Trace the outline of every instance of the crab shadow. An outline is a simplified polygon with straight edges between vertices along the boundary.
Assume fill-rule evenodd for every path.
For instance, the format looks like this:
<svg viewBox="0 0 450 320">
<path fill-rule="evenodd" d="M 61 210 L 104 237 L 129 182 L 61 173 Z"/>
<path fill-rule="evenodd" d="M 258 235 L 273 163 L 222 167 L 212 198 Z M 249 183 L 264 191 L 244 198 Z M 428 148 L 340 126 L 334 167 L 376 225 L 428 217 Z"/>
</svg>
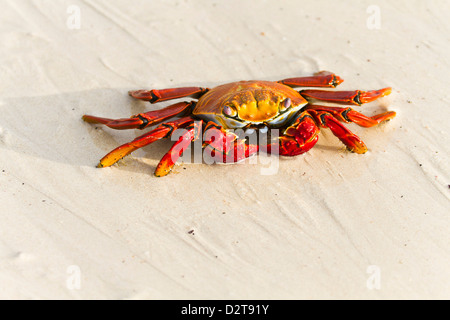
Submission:
<svg viewBox="0 0 450 320">
<path fill-rule="evenodd" d="M 99 89 L 54 95 L 17 97 L 3 98 L 0 102 L 0 149 L 6 149 L 29 156 L 75 166 L 96 166 L 100 158 L 120 145 L 133 140 L 146 132 L 139 130 L 128 130 L 120 131 L 111 129 L 104 126 L 85 123 L 82 119 L 83 114 L 88 114 L 110 118 L 127 118 L 136 114 L 165 107 L 172 103 L 162 103 L 152 106 L 148 102 L 138 101 L 128 96 L 128 88 L 115 88 L 113 89 Z M 172 142 L 168 138 L 135 152 L 140 156 L 157 161 L 169 149 Z M 136 166 L 132 165 L 133 170 L 137 170 Z M 143 171 L 149 171 L 148 167 Z"/>
</svg>

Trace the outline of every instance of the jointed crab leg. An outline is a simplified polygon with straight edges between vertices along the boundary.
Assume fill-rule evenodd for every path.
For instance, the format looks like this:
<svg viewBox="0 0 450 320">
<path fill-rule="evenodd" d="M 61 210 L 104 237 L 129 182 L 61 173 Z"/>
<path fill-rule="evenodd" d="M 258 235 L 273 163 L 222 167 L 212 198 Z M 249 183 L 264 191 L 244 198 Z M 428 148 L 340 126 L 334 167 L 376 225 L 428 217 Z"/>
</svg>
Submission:
<svg viewBox="0 0 450 320">
<path fill-rule="evenodd" d="M 166 120 L 175 116 L 182 116 L 191 111 L 192 107 L 195 103 L 193 102 L 181 102 L 162 109 L 139 114 L 128 119 L 111 119 L 98 117 L 87 115 L 83 115 L 83 120 L 89 123 L 98 123 L 103 124 L 111 128 L 119 130 L 130 129 L 143 129 L 150 126 L 158 124 Z"/>
<path fill-rule="evenodd" d="M 317 73 L 313 76 L 307 77 L 302 77 L 285 79 L 277 82 L 285 85 L 293 87 L 331 87 L 335 88 L 335 87 L 344 81 L 338 76 L 330 72 L 324 71 Z"/>
<path fill-rule="evenodd" d="M 199 98 L 209 90 L 208 88 L 194 87 L 183 87 L 179 88 L 174 88 L 158 90 L 144 90 L 130 91 L 129 95 L 137 99 L 148 101 L 153 104 L 154 103 L 180 98 L 187 97 Z"/>
<path fill-rule="evenodd" d="M 342 143 L 344 143 L 350 151 L 360 154 L 367 153 L 367 148 L 363 141 L 359 137 L 353 133 L 342 124 L 328 112 L 322 111 L 308 110 L 307 112 L 311 114 L 319 125 L 322 127 L 330 129 L 334 135 L 340 139 Z"/>
<path fill-rule="evenodd" d="M 202 121 L 198 122 L 194 122 L 185 129 L 187 130 L 164 156 L 161 160 L 156 169 L 155 174 L 157 177 L 161 177 L 167 175 L 172 169 L 176 162 L 183 153 L 189 146 L 192 142 L 198 139 L 202 126 Z"/>
<path fill-rule="evenodd" d="M 368 117 L 350 108 L 331 107 L 315 105 L 307 105 L 303 110 L 311 110 L 327 112 L 331 114 L 339 120 L 347 123 L 352 122 L 362 127 L 372 127 L 381 123 L 381 122 L 389 120 L 395 117 L 396 113 L 392 111 L 387 112 L 370 117 Z"/>
<path fill-rule="evenodd" d="M 379 98 L 390 94 L 392 90 L 391 88 L 384 88 L 384 89 L 369 91 L 335 91 L 313 90 L 304 90 L 299 92 L 303 97 L 313 99 L 341 104 L 347 104 L 360 105 L 366 103 L 371 102 Z"/>
<path fill-rule="evenodd" d="M 168 122 L 162 124 L 155 129 L 137 138 L 131 142 L 118 147 L 109 153 L 103 158 L 100 161 L 98 167 L 108 167 L 112 165 L 118 161 L 131 153 L 136 150 L 152 143 L 160 139 L 165 138 L 171 135 L 174 130 L 178 128 L 182 128 L 188 126 L 194 122 L 193 118 L 187 117 Z"/>
</svg>

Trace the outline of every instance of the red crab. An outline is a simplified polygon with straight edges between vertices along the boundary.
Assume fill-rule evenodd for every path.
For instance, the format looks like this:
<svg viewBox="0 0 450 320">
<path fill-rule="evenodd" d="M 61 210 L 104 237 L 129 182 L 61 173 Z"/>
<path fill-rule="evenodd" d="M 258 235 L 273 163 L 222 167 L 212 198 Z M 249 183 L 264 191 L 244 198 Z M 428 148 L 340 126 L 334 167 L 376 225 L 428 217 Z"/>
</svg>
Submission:
<svg viewBox="0 0 450 320">
<path fill-rule="evenodd" d="M 133 91 L 129 93 L 132 97 L 153 103 L 186 97 L 197 98 L 197 101 L 182 102 L 171 105 L 162 109 L 139 114 L 127 119 L 109 119 L 87 115 L 83 116 L 83 120 L 90 123 L 100 123 L 114 129 L 142 129 L 158 124 L 156 128 L 132 141 L 117 148 L 102 158 L 98 167 L 109 167 L 132 152 L 157 140 L 170 137 L 176 129 L 184 128 L 184 133 L 159 163 L 155 172 L 155 176 L 165 176 L 170 172 L 177 160 L 191 143 L 198 139 L 203 139 L 203 148 L 209 148 L 213 155 L 219 156 L 223 162 L 237 162 L 260 151 L 271 152 L 276 149 L 281 156 L 295 156 L 308 151 L 316 144 L 320 128 L 329 128 L 347 147 L 350 151 L 361 154 L 366 152 L 367 148 L 360 138 L 347 129 L 341 122 L 353 122 L 363 127 L 371 127 L 395 117 L 395 112 L 391 111 L 368 117 L 348 107 L 321 106 L 309 103 L 313 100 L 349 105 L 361 105 L 391 93 L 391 88 L 369 91 L 295 90 L 291 87 L 327 87 L 334 88 L 344 81 L 331 72 L 322 71 L 313 76 L 292 78 L 275 82 L 265 81 L 242 81 L 221 85 L 212 89 L 197 87 L 188 87 L 159 90 L 145 90 Z M 251 144 L 247 138 L 236 135 L 233 129 L 241 129 L 263 133 L 276 129 L 280 130 L 280 136 L 274 143 L 273 139 L 265 145 Z"/>
</svg>

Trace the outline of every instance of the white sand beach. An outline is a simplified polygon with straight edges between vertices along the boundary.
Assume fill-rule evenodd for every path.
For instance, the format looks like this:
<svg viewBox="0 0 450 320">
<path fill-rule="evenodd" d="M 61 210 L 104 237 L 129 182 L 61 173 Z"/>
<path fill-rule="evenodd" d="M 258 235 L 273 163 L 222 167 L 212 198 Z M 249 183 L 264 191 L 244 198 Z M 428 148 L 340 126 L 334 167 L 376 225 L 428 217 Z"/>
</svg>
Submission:
<svg viewBox="0 0 450 320">
<path fill-rule="evenodd" d="M 445 0 L 346 1 L 154 0 L 108 0 L 1 0 L 0 22 L 0 220 L 0 299 L 450 299 L 450 140 L 449 136 L 450 102 L 450 2 Z M 393 94 L 354 109 L 369 116 L 390 110 L 397 111 L 397 118 L 373 128 L 345 125 L 364 141 L 370 150 L 364 155 L 350 153 L 328 129 L 322 129 L 316 147 L 299 157 L 278 159 L 275 169 L 267 174 L 267 154 L 233 165 L 177 163 L 172 173 L 161 179 L 153 175 L 156 165 L 174 142 L 162 140 L 137 151 L 110 168 L 96 169 L 99 159 L 114 148 L 143 134 L 138 130 L 119 131 L 83 122 L 81 116 L 87 114 L 119 119 L 170 105 L 170 101 L 152 105 L 128 97 L 128 90 L 192 86 L 211 87 L 239 80 L 276 80 L 311 75 L 324 69 L 335 73 L 345 80 L 336 90 L 372 90 L 392 86 Z"/>
</svg>

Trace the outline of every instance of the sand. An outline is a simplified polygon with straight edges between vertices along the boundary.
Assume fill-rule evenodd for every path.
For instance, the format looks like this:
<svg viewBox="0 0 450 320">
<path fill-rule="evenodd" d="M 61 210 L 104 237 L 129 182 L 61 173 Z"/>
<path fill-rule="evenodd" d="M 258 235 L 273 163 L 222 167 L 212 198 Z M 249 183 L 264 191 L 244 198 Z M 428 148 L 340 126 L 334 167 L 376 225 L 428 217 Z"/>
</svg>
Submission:
<svg viewBox="0 0 450 320">
<path fill-rule="evenodd" d="M 0 80 L 0 299 L 450 299 L 450 182 L 449 95 L 450 40 L 448 35 L 450 2 L 442 1 L 184 1 L 86 1 L 3 0 L 0 15 Z M 350 154 L 329 130 L 322 130 L 318 144 L 309 153 L 290 159 L 281 159 L 267 172 L 267 155 L 236 165 L 177 164 L 173 173 L 162 179 L 152 176 L 157 164 L 172 142 L 163 140 L 138 151 L 111 168 L 95 169 L 99 159 L 111 150 L 143 133 L 137 130 L 118 131 L 82 122 L 83 113 L 119 119 L 170 104 L 153 105 L 131 99 L 126 93 L 132 89 L 194 86 L 211 87 L 236 80 L 278 80 L 290 77 L 311 75 L 319 70 L 331 70 L 346 80 L 340 90 L 394 88 L 391 95 L 356 109 L 370 116 L 390 109 L 398 112 L 395 120 L 367 130 L 352 124 L 347 126 L 365 141 L 370 151 L 364 155 Z"/>
</svg>

